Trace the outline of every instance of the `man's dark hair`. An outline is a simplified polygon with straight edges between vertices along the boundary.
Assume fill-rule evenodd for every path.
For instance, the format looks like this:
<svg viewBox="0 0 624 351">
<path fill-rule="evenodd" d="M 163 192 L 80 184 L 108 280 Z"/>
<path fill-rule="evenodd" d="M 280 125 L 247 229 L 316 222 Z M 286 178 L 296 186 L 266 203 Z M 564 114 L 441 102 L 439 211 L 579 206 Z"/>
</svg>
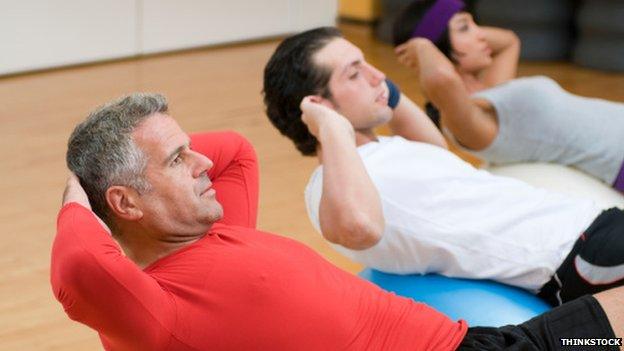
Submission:
<svg viewBox="0 0 624 351">
<path fill-rule="evenodd" d="M 274 126 L 284 135 L 291 139 L 299 151 L 304 155 L 315 155 L 318 142 L 301 119 L 300 101 L 307 95 L 319 95 L 325 98 L 331 97 L 328 85 L 331 74 L 331 70 L 314 62 L 314 55 L 332 40 L 343 36 L 338 29 L 331 27 L 323 27 L 303 32 L 285 39 L 277 48 L 271 57 L 264 70 L 264 83 L 263 92 L 267 115 Z"/>
</svg>

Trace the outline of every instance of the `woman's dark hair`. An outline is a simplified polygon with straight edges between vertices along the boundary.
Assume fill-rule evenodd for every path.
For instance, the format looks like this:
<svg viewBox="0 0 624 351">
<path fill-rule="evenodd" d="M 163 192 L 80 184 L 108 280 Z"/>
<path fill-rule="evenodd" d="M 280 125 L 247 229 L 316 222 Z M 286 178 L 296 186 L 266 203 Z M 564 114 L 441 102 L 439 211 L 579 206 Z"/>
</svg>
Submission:
<svg viewBox="0 0 624 351">
<path fill-rule="evenodd" d="M 395 46 L 397 46 L 411 39 L 415 27 L 421 22 L 423 17 L 427 12 L 438 0 L 415 0 L 403 8 L 401 13 L 394 22 L 393 29 L 393 42 Z M 442 53 L 450 59 L 453 60 L 451 54 L 452 49 L 450 39 L 448 27 L 434 43 Z M 464 6 L 461 12 L 467 12 L 472 14 L 472 9 L 474 6 L 474 0 L 463 0 Z"/>
<path fill-rule="evenodd" d="M 395 46 L 400 45 L 412 38 L 412 33 L 414 29 L 420 22 L 427 11 L 435 4 L 437 0 L 415 0 L 404 8 L 402 12 L 395 21 L 393 27 L 393 42 Z M 446 29 L 437 41 L 434 43 L 443 54 L 450 58 L 451 58 L 451 46 L 448 28 Z"/>
<path fill-rule="evenodd" d="M 331 27 L 323 27 L 304 32 L 285 39 L 277 48 L 271 57 L 264 70 L 264 83 L 263 90 L 266 112 L 273 125 L 284 135 L 291 139 L 299 151 L 304 155 L 315 155 L 318 142 L 301 119 L 300 101 L 307 95 L 320 95 L 326 98 L 331 97 L 328 85 L 331 74 L 330 69 L 316 64 L 313 59 L 315 54 L 332 40 L 343 36 L 338 29 Z"/>
<path fill-rule="evenodd" d="M 393 42 L 396 47 L 411 39 L 414 29 L 421 21 L 426 12 L 435 4 L 437 0 L 415 0 L 406 6 L 394 22 L 393 29 Z M 442 34 L 438 40 L 434 42 L 437 48 L 448 58 L 452 61 L 455 61 L 451 54 L 452 50 L 448 28 Z M 438 128 L 440 128 L 440 115 L 439 111 L 431 102 L 427 102 L 425 106 L 425 112 Z M 472 13 L 472 9 L 474 5 L 474 1 L 470 0 L 464 0 L 465 6 L 462 11 Z"/>
<path fill-rule="evenodd" d="M 434 5 L 437 0 L 416 0 L 405 7 L 399 17 L 395 20 L 393 28 L 393 40 L 395 47 L 411 39 L 414 28 L 419 23 L 426 12 Z M 450 39 L 448 29 L 446 29 L 440 37 L 440 39 L 434 43 L 443 54 L 452 60 Z M 425 103 L 425 112 L 435 125 L 440 129 L 440 115 L 439 110 L 430 102 Z"/>
</svg>

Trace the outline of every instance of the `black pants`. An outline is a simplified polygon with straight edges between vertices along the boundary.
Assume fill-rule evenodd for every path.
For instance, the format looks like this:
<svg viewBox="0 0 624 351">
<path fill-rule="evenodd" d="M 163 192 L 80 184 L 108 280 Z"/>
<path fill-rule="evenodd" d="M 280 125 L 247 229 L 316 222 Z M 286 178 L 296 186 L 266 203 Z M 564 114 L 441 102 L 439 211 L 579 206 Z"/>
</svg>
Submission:
<svg viewBox="0 0 624 351">
<path fill-rule="evenodd" d="M 612 208 L 601 213 L 575 243 L 572 250 L 558 269 L 552 279 L 541 288 L 538 295 L 552 305 L 557 306 L 587 294 L 592 294 L 615 287 L 624 285 L 624 212 L 616 208 Z"/>
<path fill-rule="evenodd" d="M 462 351 L 534 351 L 557 350 L 573 351 L 582 350 L 619 350 L 618 346 L 612 344 L 617 342 L 612 328 L 604 311 L 595 298 L 589 295 L 573 300 L 519 325 L 510 325 L 498 328 L 492 327 L 470 327 L 467 334 L 457 350 Z M 574 339 L 599 339 L 603 341 L 611 339 L 612 346 L 574 346 Z"/>
</svg>

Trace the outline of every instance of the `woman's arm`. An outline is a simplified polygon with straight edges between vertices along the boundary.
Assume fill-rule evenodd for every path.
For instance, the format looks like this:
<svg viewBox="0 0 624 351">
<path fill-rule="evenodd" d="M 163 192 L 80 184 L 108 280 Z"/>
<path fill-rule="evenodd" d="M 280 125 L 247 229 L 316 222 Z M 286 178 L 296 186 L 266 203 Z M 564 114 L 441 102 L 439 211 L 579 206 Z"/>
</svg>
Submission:
<svg viewBox="0 0 624 351">
<path fill-rule="evenodd" d="M 457 73 L 452 63 L 428 39 L 420 38 L 415 38 L 396 48 L 396 52 L 400 62 L 418 72 L 420 84 L 425 94 L 441 112 L 443 124 L 463 146 L 475 150 L 479 150 L 488 146 L 495 138 L 498 130 L 495 117 L 491 116 L 488 112 L 475 103 L 470 97 L 461 78 Z"/>
<path fill-rule="evenodd" d="M 481 72 L 481 80 L 486 87 L 491 87 L 515 78 L 517 74 L 517 69 L 520 51 L 520 40 L 513 31 L 499 28 L 480 26 L 481 29 L 485 35 L 485 38 L 492 51 L 492 64 Z"/>
</svg>

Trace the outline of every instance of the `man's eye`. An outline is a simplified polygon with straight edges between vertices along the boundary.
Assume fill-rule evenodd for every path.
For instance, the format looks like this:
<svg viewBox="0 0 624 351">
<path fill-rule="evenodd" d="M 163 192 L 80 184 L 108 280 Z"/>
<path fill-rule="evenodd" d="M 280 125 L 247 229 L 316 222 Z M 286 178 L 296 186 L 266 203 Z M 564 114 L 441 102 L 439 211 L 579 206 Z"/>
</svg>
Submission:
<svg viewBox="0 0 624 351">
<path fill-rule="evenodd" d="M 355 71 L 354 73 L 349 76 L 349 80 L 350 79 L 352 80 L 357 78 L 359 74 L 359 71 Z"/>
<path fill-rule="evenodd" d="M 176 165 L 180 163 L 182 161 L 182 157 L 179 153 L 179 155 L 177 155 L 175 159 L 172 161 L 172 165 Z"/>
</svg>

